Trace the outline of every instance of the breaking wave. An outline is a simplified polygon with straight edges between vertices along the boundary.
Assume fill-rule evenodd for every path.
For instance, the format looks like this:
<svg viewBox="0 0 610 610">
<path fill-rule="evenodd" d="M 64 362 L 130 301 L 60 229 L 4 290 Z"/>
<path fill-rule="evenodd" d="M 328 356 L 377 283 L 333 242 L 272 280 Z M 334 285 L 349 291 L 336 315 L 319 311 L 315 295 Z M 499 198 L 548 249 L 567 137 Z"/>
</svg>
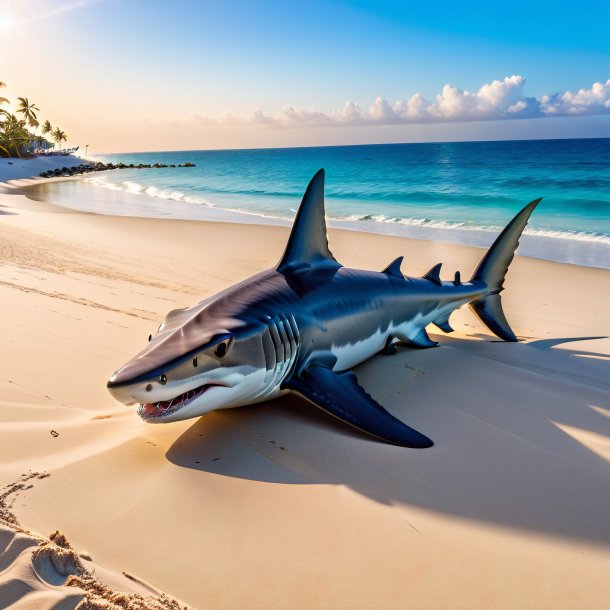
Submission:
<svg viewBox="0 0 610 610">
<path fill-rule="evenodd" d="M 177 201 L 192 204 L 203 205 L 211 207 L 215 207 L 213 203 L 202 197 L 190 195 L 177 190 L 164 189 L 153 186 L 148 186 L 132 181 L 126 181 L 119 183 L 114 183 L 98 178 L 89 178 L 86 181 L 96 186 L 116 191 L 121 191 L 133 194 L 139 194 L 172 201 Z"/>
<path fill-rule="evenodd" d="M 423 218 L 401 217 L 388 216 L 381 214 L 355 214 L 342 217 L 328 217 L 332 220 L 343 222 L 370 222 L 392 224 L 430 229 L 479 232 L 491 232 L 496 233 L 502 230 L 504 226 L 486 225 L 476 225 L 466 222 L 455 222 Z M 610 236 L 599 233 L 583 231 L 540 229 L 526 227 L 523 233 L 531 236 L 592 242 L 610 245 Z"/>
</svg>

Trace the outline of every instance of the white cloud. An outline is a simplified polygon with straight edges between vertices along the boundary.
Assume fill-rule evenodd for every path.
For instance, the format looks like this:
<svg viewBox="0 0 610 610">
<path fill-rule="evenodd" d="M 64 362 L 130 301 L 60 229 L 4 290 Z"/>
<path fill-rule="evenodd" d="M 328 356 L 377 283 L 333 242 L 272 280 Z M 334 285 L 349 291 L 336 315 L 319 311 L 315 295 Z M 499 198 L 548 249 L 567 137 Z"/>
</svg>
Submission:
<svg viewBox="0 0 610 610">
<path fill-rule="evenodd" d="M 574 93 L 567 91 L 563 93 L 556 93 L 552 95 L 546 95 L 541 98 L 541 107 L 545 115 L 549 116 L 580 115 L 597 115 L 610 113 L 610 78 L 604 83 L 598 82 L 594 83 L 590 89 L 581 89 Z"/>
<path fill-rule="evenodd" d="M 589 115 L 610 114 L 610 79 L 604 84 L 595 82 L 590 89 L 580 89 L 577 93 L 565 92 L 542 96 L 539 100 L 525 95 L 524 90 L 526 79 L 518 74 L 483 85 L 478 91 L 471 92 L 446 84 L 433 101 L 427 100 L 418 92 L 404 100 L 391 102 L 379 96 L 366 111 L 350 100 L 340 109 L 327 112 L 285 105 L 277 116 L 266 115 L 259 107 L 249 115 L 236 115 L 227 113 L 218 118 L 210 118 L 197 115 L 192 115 L 192 121 L 201 126 L 242 125 L 254 125 L 278 128 L 340 126 L 385 125 L 502 120 L 557 116 Z"/>
</svg>

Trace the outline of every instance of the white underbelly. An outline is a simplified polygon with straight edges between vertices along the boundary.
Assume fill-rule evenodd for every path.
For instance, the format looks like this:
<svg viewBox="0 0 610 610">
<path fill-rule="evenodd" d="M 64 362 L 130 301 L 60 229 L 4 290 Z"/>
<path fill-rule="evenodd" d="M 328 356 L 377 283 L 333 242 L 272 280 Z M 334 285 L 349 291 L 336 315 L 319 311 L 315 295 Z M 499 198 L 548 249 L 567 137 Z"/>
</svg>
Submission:
<svg viewBox="0 0 610 610">
<path fill-rule="evenodd" d="M 397 338 L 408 341 L 414 338 L 428 325 L 453 309 L 453 306 L 444 305 L 429 312 L 425 315 L 419 314 L 409 320 L 397 324 L 391 323 L 384 333 L 380 330 L 367 338 L 339 346 L 332 344 L 331 351 L 338 360 L 333 370 L 347 370 L 363 362 L 381 351 L 386 345 L 388 338 Z"/>
<path fill-rule="evenodd" d="M 331 350 L 333 354 L 337 359 L 334 369 L 340 371 L 349 369 L 363 362 L 383 349 L 389 332 L 379 331 L 365 339 L 344 345 L 338 346 L 332 345 Z"/>
</svg>

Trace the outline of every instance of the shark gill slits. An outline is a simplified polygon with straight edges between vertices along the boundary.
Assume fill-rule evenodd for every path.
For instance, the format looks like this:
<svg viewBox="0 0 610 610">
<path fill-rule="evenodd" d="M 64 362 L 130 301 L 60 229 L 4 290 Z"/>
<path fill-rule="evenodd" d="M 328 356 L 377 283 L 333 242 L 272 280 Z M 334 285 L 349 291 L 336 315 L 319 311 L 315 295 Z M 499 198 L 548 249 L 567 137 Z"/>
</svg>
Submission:
<svg viewBox="0 0 610 610">
<path fill-rule="evenodd" d="M 149 334 L 148 339 L 149 343 L 152 339 L 152 334 Z"/>
<path fill-rule="evenodd" d="M 161 374 L 160 379 L 159 377 L 159 382 L 161 385 L 165 385 L 167 382 L 167 377 L 165 374 Z"/>
<path fill-rule="evenodd" d="M 196 368 L 198 365 L 198 359 L 199 358 L 195 357 L 192 362 L 194 368 Z"/>
<path fill-rule="evenodd" d="M 225 342 L 221 342 L 217 347 L 215 351 L 215 355 L 220 358 L 222 358 L 226 355 L 227 347 L 226 343 Z"/>
</svg>

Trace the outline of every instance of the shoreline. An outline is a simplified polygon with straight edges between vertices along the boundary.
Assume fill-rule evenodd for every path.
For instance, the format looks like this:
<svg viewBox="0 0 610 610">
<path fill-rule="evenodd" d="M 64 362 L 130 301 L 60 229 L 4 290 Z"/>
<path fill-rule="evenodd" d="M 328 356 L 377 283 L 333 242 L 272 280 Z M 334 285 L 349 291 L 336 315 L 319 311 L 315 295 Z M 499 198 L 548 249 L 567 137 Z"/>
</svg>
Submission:
<svg viewBox="0 0 610 610">
<path fill-rule="evenodd" d="M 610 156 L 610 140 L 602 139 L 595 145 L 579 140 L 558 148 L 547 142 L 472 144 L 473 146 L 425 144 L 420 151 L 409 145 L 350 146 L 341 148 L 316 148 L 280 151 L 192 151 L 184 153 L 137 153 L 100 157 L 104 160 L 139 163 L 158 157 L 167 163 L 187 158 L 199 165 L 191 180 L 165 171 L 158 175 L 148 171 L 136 178 L 124 172 L 94 179 L 95 184 L 114 193 L 126 192 L 132 201 L 137 193 L 163 198 L 171 215 L 204 217 L 196 208 L 212 206 L 290 221 L 311 175 L 322 166 L 327 170 L 327 218 L 340 228 L 487 247 L 517 212 L 536 197 L 543 197 L 521 240 L 521 254 L 551 260 L 607 268 L 610 260 L 610 226 L 607 211 L 607 178 L 601 169 Z M 69 189 L 60 195 L 69 199 Z"/>
<path fill-rule="evenodd" d="M 81 211 L 91 211 L 105 215 L 156 218 L 171 218 L 209 222 L 228 222 L 242 224 L 290 226 L 291 220 L 233 208 L 224 208 L 213 205 L 190 204 L 144 193 L 109 190 L 96 185 L 89 179 L 80 176 L 75 178 L 42 179 L 21 185 L 22 192 L 30 199 Z M 486 230 L 478 229 L 466 230 L 447 227 L 431 227 L 414 224 L 410 226 L 391 223 L 362 220 L 354 221 L 329 217 L 328 227 L 361 233 L 382 235 L 487 249 L 503 228 Z M 610 244 L 594 241 L 527 233 L 527 227 L 518 251 L 521 255 L 540 260 L 604 269 L 610 268 Z M 80 181 L 79 192 L 66 197 L 61 191 L 64 187 L 60 185 L 48 187 L 49 182 L 58 183 Z M 96 207 L 90 208 L 93 201 Z"/>
<path fill-rule="evenodd" d="M 221 198 L 220 202 L 210 203 L 204 198 L 188 196 L 151 187 L 145 190 L 136 181 L 136 175 L 129 174 L 129 189 L 119 188 L 113 183 L 106 185 L 103 172 L 71 178 L 62 177 L 44 178 L 30 174 L 39 170 L 50 171 L 67 163 L 68 167 L 78 165 L 85 158 L 71 157 L 42 157 L 22 163 L 21 173 L 13 180 L 2 182 L 7 172 L 6 161 L 17 162 L 0 158 L 0 187 L 19 188 L 32 200 L 84 211 L 116 216 L 148 217 L 279 226 L 290 226 L 291 218 L 276 214 L 247 209 L 240 202 L 239 196 Z M 329 227 L 369 234 L 385 235 L 487 249 L 517 210 L 510 210 L 497 227 L 456 226 L 451 222 L 392 218 L 377 214 L 353 214 L 345 218 L 332 216 L 333 202 L 329 206 L 332 211 L 327 213 Z M 565 234 L 526 227 L 518 251 L 521 255 L 542 260 L 603 269 L 610 269 L 610 244 L 604 239 L 566 230 Z M 136 167 L 126 170 L 114 170 L 120 173 L 138 171 Z M 95 164 L 96 157 L 87 160 Z"/>
<path fill-rule="evenodd" d="M 62 203 L 58 203 L 38 194 L 36 190 L 50 183 L 83 182 L 83 175 L 74 177 L 28 178 L 4 185 L 14 189 L 14 194 L 20 194 L 30 201 L 45 206 L 69 213 L 92 214 L 114 218 L 148 219 L 203 223 L 221 224 L 283 228 L 290 228 L 291 221 L 278 218 L 268 218 L 254 213 L 240 212 L 212 207 L 206 207 L 204 211 L 205 217 L 193 217 L 187 214 L 177 217 L 162 213 L 160 204 L 156 205 L 159 214 L 135 214 L 128 208 L 125 213 L 119 214 L 114 211 L 101 211 L 97 209 L 87 209 L 90 205 L 85 203 L 85 207 L 70 207 Z M 500 231 L 489 233 L 488 244 L 472 244 L 456 241 L 435 239 L 433 235 L 421 237 L 380 230 L 364 230 L 347 222 L 332 220 L 327 221 L 329 230 L 375 236 L 393 238 L 412 242 L 459 248 L 474 249 L 482 253 L 487 250 Z M 598 266 L 521 254 L 522 246 L 517 249 L 517 257 L 561 265 L 608 271 L 610 267 Z M 140 194 L 133 194 L 133 197 L 148 200 L 149 204 L 160 202 L 156 197 Z M 4 184 L 0 183 L 0 194 Z M 128 195 L 122 192 L 121 196 Z"/>
<path fill-rule="evenodd" d="M 429 450 L 403 450 L 361 437 L 293 398 L 208 414 L 202 418 L 155 426 L 143 423 L 132 410 L 114 402 L 104 387 L 108 374 L 138 350 L 170 309 L 185 307 L 277 262 L 288 234 L 287 227 L 104 215 L 79 212 L 27 199 L 19 190 L 23 181 L 0 193 L 0 298 L 3 303 L 0 387 L 4 388 L 0 418 L 0 487 L 11 483 L 28 470 L 51 473 L 20 495 L 14 511 L 25 528 L 37 532 L 62 531 L 75 548 L 93 556 L 100 580 L 126 587 L 111 574 L 132 573 L 196 607 L 355 608 L 409 604 L 416 606 L 521 606 L 526 595 L 531 607 L 600 606 L 609 596 L 610 542 L 607 521 L 610 449 L 607 304 L 610 271 L 516 256 L 511 266 L 503 295 L 504 311 L 522 341 L 514 345 L 496 341 L 467 309 L 452 315 L 453 334 L 431 333 L 441 346 L 432 350 L 399 349 L 398 355 L 374 357 L 355 371 L 361 384 L 393 414 L 433 437 L 437 445 Z M 405 255 L 404 273 L 422 276 L 435 262 L 444 261 L 443 278 L 474 270 L 483 253 L 479 248 L 330 229 L 330 246 L 337 259 L 352 268 L 381 269 L 396 256 Z M 25 568 L 14 557 L 0 583 Z"/>
</svg>

